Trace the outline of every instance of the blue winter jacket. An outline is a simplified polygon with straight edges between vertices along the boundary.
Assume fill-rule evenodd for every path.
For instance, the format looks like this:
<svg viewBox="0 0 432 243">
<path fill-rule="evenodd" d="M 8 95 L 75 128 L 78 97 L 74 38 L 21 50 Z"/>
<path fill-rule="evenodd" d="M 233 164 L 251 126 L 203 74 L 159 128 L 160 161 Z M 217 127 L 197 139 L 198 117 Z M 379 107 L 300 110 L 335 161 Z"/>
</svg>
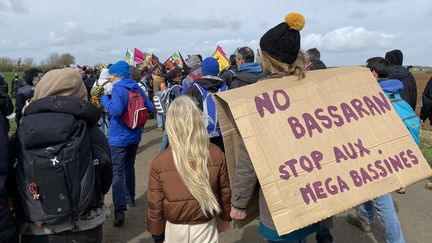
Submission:
<svg viewBox="0 0 432 243">
<path fill-rule="evenodd" d="M 126 78 L 119 81 L 113 85 L 112 94 L 110 99 L 108 96 L 102 96 L 101 101 L 102 105 L 109 114 L 110 125 L 109 128 L 109 145 L 114 146 L 120 147 L 127 146 L 133 144 L 138 144 L 140 141 L 143 128 L 129 129 L 124 123 L 121 118 L 123 114 L 127 112 L 128 101 L 129 97 L 128 93 L 128 89 L 133 91 L 138 90 L 142 96 L 144 100 L 144 104 L 150 114 L 153 112 L 154 107 L 142 89 L 138 86 L 137 82 L 129 78 Z"/>
</svg>

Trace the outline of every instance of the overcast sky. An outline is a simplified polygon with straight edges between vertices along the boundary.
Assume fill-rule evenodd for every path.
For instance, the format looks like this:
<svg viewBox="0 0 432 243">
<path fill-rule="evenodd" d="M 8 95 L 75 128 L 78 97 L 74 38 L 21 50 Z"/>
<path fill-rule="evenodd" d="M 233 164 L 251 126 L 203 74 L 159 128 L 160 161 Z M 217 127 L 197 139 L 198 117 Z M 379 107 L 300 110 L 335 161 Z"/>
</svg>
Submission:
<svg viewBox="0 0 432 243">
<path fill-rule="evenodd" d="M 386 51 L 397 48 L 403 51 L 405 65 L 432 65 L 432 0 L 256 0 L 243 1 L 223 0 L 214 1 L 196 0 L 175 1 L 171 0 L 144 1 L 128 0 L 117 1 L 95 0 L 76 0 L 72 1 L 50 0 L 0 0 L 0 56 L 16 57 L 33 57 L 38 61 L 55 52 L 71 52 L 75 57 L 78 64 L 110 63 L 123 58 L 127 48 L 137 48 L 155 53 L 163 61 L 175 51 L 180 51 L 183 55 L 200 53 L 204 56 L 211 55 L 217 44 L 221 45 L 229 56 L 239 46 L 249 46 L 257 50 L 261 37 L 267 30 L 283 21 L 285 15 L 290 12 L 301 12 L 306 18 L 306 26 L 301 32 L 303 50 L 316 46 L 321 52 L 322 59 L 328 66 L 363 64 L 367 58 L 374 56 L 384 56 Z"/>
</svg>

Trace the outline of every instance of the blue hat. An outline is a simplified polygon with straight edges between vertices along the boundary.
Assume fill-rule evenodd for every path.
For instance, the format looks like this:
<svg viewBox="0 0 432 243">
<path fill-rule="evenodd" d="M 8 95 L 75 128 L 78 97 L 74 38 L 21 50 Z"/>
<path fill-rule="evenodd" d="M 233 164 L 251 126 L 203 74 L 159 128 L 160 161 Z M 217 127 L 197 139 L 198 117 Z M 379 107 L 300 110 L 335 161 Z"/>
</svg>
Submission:
<svg viewBox="0 0 432 243">
<path fill-rule="evenodd" d="M 109 68 L 109 74 L 111 74 L 117 76 L 121 78 L 130 78 L 131 75 L 130 72 L 129 64 L 127 62 L 123 61 L 119 61 L 113 65 Z"/>
<path fill-rule="evenodd" d="M 203 60 L 201 70 L 202 74 L 205 75 L 217 76 L 219 73 L 219 64 L 217 60 L 215 58 L 211 57 L 207 57 L 207 58 Z"/>
</svg>

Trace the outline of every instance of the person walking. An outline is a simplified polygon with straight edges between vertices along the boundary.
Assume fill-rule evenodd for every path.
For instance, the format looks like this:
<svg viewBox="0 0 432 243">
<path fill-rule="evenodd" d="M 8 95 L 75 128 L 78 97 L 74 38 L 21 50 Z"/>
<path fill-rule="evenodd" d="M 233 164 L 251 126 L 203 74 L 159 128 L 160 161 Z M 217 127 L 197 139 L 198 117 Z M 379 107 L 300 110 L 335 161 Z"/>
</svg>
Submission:
<svg viewBox="0 0 432 243">
<path fill-rule="evenodd" d="M 11 137 L 10 144 L 11 161 L 16 161 L 15 177 L 16 185 L 10 187 L 17 189 L 16 196 L 13 201 L 18 202 L 15 206 L 22 243 L 74 242 L 91 243 L 102 243 L 102 225 L 108 216 L 108 210 L 104 202 L 104 195 L 110 190 L 112 170 L 107 140 L 98 128 L 96 124 L 100 116 L 98 108 L 87 101 L 87 93 L 80 74 L 74 69 L 67 68 L 50 71 L 42 78 L 36 87 L 32 101 L 23 110 L 23 116 L 21 125 L 17 131 L 17 135 Z"/>
<path fill-rule="evenodd" d="M 397 49 L 390 51 L 385 54 L 385 58 L 390 64 L 390 69 L 388 79 L 396 79 L 402 81 L 404 88 L 400 91 L 400 95 L 402 99 L 406 101 L 412 108 L 414 110 L 416 109 L 417 99 L 417 85 L 414 77 L 407 68 L 402 66 L 403 62 L 403 55 L 402 51 Z"/>
<path fill-rule="evenodd" d="M 388 193 L 366 202 L 358 206 L 355 214 L 349 214 L 347 217 L 347 221 L 358 228 L 367 233 L 371 233 L 371 225 L 374 220 L 376 211 L 378 211 L 380 219 L 384 227 L 385 239 L 387 243 L 406 243 L 394 204 L 391 194 Z M 369 58 L 365 66 L 369 68 L 373 75 L 377 80 L 382 90 L 387 93 L 387 92 L 399 95 L 400 91 L 403 90 L 403 83 L 399 80 L 391 79 L 389 78 L 390 68 L 390 63 L 385 59 L 381 57 Z M 410 107 L 408 103 L 406 106 Z"/>
<path fill-rule="evenodd" d="M 232 185 L 231 208 L 230 216 L 236 220 L 243 220 L 246 216 L 246 209 L 250 206 L 249 203 L 256 189 L 259 188 L 259 210 L 260 216 L 259 233 L 270 243 L 274 242 L 285 243 L 305 243 L 308 235 L 325 229 L 321 223 L 314 224 L 284 235 L 279 235 L 276 230 L 275 226 L 265 199 L 251 160 L 248 152 L 243 141 L 239 148 L 239 157 L 236 166 L 234 180 Z M 305 76 L 304 68 L 306 63 L 304 55 L 300 50 L 300 31 L 304 26 L 304 17 L 296 13 L 292 13 L 286 16 L 286 21 L 272 28 L 263 35 L 260 41 L 261 50 L 259 54 L 261 63 L 264 71 L 271 74 L 267 78 L 281 78 L 287 76 L 295 76 L 302 80 Z M 327 234 L 327 237 L 317 242 L 332 242 L 332 236 Z"/>
<path fill-rule="evenodd" d="M 191 98 L 184 96 L 180 96 L 173 101 L 167 114 L 166 128 L 170 143 L 170 147 L 155 158 L 151 164 L 148 187 L 147 229 L 152 235 L 155 242 L 163 242 L 170 243 L 175 242 L 185 243 L 218 242 L 218 232 L 228 231 L 230 218 L 229 214 L 231 193 L 227 167 L 224 154 L 217 146 L 210 143 L 202 118 L 202 113 Z"/>
<path fill-rule="evenodd" d="M 129 64 L 124 61 L 120 61 L 109 67 L 110 80 L 113 84 L 112 89 L 104 89 L 104 94 L 101 98 L 101 102 L 106 112 L 108 112 L 110 121 L 109 130 L 109 139 L 110 149 L 113 166 L 113 171 L 112 190 L 114 209 L 114 227 L 122 226 L 125 220 L 125 212 L 127 209 L 127 203 L 126 198 L 130 196 L 129 206 L 135 207 L 135 161 L 137 149 L 142 136 L 143 127 L 131 128 L 126 125 L 122 118 L 128 111 L 128 105 L 130 101 L 130 92 L 138 92 L 143 101 L 144 105 L 148 112 L 153 112 L 153 105 L 143 91 L 138 85 L 136 81 L 131 79 Z"/>
<path fill-rule="evenodd" d="M 219 73 L 219 64 L 217 60 L 213 57 L 206 57 L 202 63 L 201 71 L 204 76 L 193 83 L 190 88 L 186 91 L 185 95 L 192 97 L 197 103 L 198 107 L 203 111 L 205 117 L 208 134 L 210 138 L 210 142 L 217 145 L 224 152 L 224 147 L 221 130 L 220 129 L 217 114 L 215 102 L 213 97 L 215 93 L 222 92 L 226 91 L 228 88 L 222 79 L 217 76 Z"/>
</svg>

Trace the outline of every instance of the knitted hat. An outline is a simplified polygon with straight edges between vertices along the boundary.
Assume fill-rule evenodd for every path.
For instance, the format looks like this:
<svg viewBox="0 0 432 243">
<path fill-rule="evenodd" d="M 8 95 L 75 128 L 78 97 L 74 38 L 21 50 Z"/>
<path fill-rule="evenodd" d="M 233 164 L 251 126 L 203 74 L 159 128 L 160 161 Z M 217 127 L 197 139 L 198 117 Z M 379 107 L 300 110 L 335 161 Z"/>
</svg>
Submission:
<svg viewBox="0 0 432 243">
<path fill-rule="evenodd" d="M 285 18 L 285 22 L 278 25 L 274 27 L 265 33 L 262 37 L 260 41 L 260 48 L 274 58 L 284 63 L 291 64 L 296 60 L 298 53 L 300 49 L 300 35 L 299 31 L 304 27 L 305 21 L 304 17 L 300 14 L 296 13 L 289 13 Z"/>
<path fill-rule="evenodd" d="M 119 61 L 113 65 L 109 68 L 109 73 L 113 75 L 117 76 L 121 78 L 130 78 L 131 74 L 130 72 L 130 68 L 128 63 L 122 60 L 123 61 Z"/>
<path fill-rule="evenodd" d="M 219 73 L 219 64 L 217 60 L 215 58 L 211 57 L 207 57 L 207 58 L 203 60 L 202 64 L 202 68 L 201 70 L 202 74 L 206 76 L 206 75 L 217 76 Z"/>
<path fill-rule="evenodd" d="M 33 100 L 35 100 L 50 96 L 70 96 L 84 100 L 88 100 L 87 92 L 80 74 L 79 72 L 71 68 L 67 68 L 63 69 L 58 69 L 50 71 L 43 76 L 36 87 L 34 95 Z"/>
<path fill-rule="evenodd" d="M 192 70 L 198 69 L 201 65 L 201 61 L 197 55 L 192 55 L 187 58 L 186 59 L 185 61 L 187 66 Z"/>
</svg>

